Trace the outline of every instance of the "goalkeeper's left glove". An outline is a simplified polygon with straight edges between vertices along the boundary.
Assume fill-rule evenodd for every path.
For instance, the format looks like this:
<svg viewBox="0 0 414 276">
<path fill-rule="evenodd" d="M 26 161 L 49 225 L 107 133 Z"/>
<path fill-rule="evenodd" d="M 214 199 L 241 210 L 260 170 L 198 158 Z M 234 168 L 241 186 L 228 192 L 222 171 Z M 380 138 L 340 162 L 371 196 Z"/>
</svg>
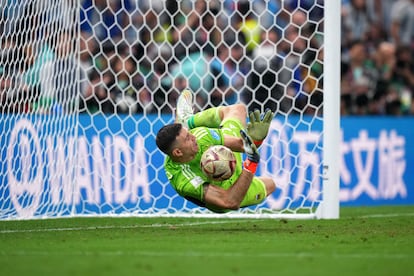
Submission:
<svg viewBox="0 0 414 276">
<path fill-rule="evenodd" d="M 240 133 L 243 140 L 244 152 L 246 153 L 247 157 L 243 164 L 244 169 L 252 173 L 253 174 L 255 174 L 257 168 L 260 160 L 260 155 L 255 145 L 252 140 L 249 136 L 244 130 L 240 130 Z"/>
<path fill-rule="evenodd" d="M 250 120 L 247 125 L 247 131 L 248 135 L 252 138 L 254 143 L 258 148 L 262 143 L 265 138 L 266 138 L 272 120 L 274 116 L 274 113 L 269 109 L 267 109 L 265 113 L 261 116 L 260 112 L 257 108 L 254 112 L 250 112 L 249 115 Z"/>
</svg>

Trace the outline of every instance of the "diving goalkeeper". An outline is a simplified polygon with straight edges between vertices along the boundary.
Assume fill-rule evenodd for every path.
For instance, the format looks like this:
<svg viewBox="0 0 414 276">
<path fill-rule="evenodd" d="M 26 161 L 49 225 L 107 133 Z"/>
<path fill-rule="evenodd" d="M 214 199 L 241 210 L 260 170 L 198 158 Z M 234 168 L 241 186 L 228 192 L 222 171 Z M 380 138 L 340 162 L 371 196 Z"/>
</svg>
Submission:
<svg viewBox="0 0 414 276">
<path fill-rule="evenodd" d="M 162 127 L 157 134 L 156 143 L 159 149 L 167 155 L 164 165 L 167 177 L 178 194 L 190 201 L 213 212 L 222 213 L 261 203 L 269 195 L 274 191 L 276 186 L 272 178 L 266 177 L 256 177 L 255 173 L 261 157 L 257 149 L 266 137 L 274 114 L 269 109 L 262 117 L 258 109 L 249 114 L 250 121 L 246 123 L 247 113 L 245 104 L 238 104 L 227 106 L 215 107 L 193 114 L 193 96 L 189 90 L 184 90 L 177 101 L 176 122 Z M 229 179 L 218 182 L 209 180 L 200 169 L 200 160 L 203 152 L 213 145 L 223 145 L 229 148 L 234 152 L 237 162 L 236 170 Z M 244 151 L 247 157 L 243 162 L 242 157 Z"/>
</svg>

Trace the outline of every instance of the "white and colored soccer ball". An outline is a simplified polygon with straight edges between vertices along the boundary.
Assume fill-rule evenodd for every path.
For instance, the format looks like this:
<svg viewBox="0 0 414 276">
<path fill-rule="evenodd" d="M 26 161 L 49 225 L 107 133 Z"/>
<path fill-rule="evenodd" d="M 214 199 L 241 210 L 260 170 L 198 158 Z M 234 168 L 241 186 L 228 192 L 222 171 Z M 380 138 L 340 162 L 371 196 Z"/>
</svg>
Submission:
<svg viewBox="0 0 414 276">
<path fill-rule="evenodd" d="M 222 181 L 227 179 L 231 177 L 235 171 L 236 165 L 236 159 L 233 152 L 228 148 L 224 146 L 220 145 L 214 145 L 207 149 L 203 154 L 201 158 L 200 163 L 201 169 L 206 176 L 210 179 L 216 181 Z"/>
</svg>

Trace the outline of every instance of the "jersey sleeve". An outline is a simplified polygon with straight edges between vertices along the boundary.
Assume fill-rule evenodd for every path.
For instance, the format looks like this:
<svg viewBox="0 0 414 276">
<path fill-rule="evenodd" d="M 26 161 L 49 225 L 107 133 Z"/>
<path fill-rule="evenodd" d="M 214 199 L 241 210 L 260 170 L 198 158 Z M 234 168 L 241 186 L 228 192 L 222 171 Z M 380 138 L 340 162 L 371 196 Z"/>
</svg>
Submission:
<svg viewBox="0 0 414 276">
<path fill-rule="evenodd" d="M 199 152 L 195 158 L 198 162 L 200 161 L 202 153 L 207 150 L 210 146 L 215 145 L 223 145 L 224 141 L 224 137 L 223 132 L 221 129 L 210 128 L 200 127 L 202 128 L 197 128 L 190 130 L 191 133 L 196 136 L 197 143 L 199 147 Z"/>
<path fill-rule="evenodd" d="M 166 168 L 166 173 L 170 183 L 177 193 L 183 197 L 187 198 L 191 198 L 201 202 L 203 201 L 203 184 L 207 182 L 207 180 L 204 176 L 199 174 L 197 171 L 193 170 L 189 164 L 169 164 Z"/>
<path fill-rule="evenodd" d="M 203 184 L 209 182 L 206 176 L 202 172 L 199 164 L 203 153 L 212 145 L 222 145 L 224 140 L 222 131 L 218 129 L 202 127 L 198 127 L 190 130 L 192 134 L 196 136 L 196 139 L 199 146 L 199 151 L 191 162 L 184 164 L 174 163 L 168 156 L 165 162 L 165 169 L 168 180 L 177 193 L 182 196 L 201 206 L 203 201 L 204 195 Z"/>
</svg>

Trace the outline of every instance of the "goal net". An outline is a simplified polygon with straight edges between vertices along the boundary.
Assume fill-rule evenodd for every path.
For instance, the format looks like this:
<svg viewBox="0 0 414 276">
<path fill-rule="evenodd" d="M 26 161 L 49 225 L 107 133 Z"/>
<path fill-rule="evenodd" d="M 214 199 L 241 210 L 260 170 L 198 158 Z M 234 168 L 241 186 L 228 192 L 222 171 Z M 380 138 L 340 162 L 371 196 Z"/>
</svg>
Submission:
<svg viewBox="0 0 414 276">
<path fill-rule="evenodd" d="M 91 215 L 174 216 L 217 216 L 180 197 L 169 184 L 163 168 L 164 156 L 155 146 L 155 136 L 161 126 L 172 122 L 175 103 L 180 91 L 187 87 L 194 92 L 196 112 L 210 107 L 244 102 L 249 110 L 269 108 L 276 112 L 268 137 L 260 149 L 261 161 L 257 175 L 273 177 L 278 188 L 263 204 L 229 213 L 223 216 L 317 218 L 317 211 L 332 194 L 325 193 L 324 184 L 327 166 L 324 160 L 324 118 L 323 113 L 325 72 L 324 67 L 324 1 L 213 1 L 186 0 L 180 1 L 36 0 L 31 1 L 2 1 L 0 24 L 0 97 L 1 101 L 0 128 L 0 219 L 42 218 Z M 333 194 L 333 208 L 339 203 Z"/>
</svg>

